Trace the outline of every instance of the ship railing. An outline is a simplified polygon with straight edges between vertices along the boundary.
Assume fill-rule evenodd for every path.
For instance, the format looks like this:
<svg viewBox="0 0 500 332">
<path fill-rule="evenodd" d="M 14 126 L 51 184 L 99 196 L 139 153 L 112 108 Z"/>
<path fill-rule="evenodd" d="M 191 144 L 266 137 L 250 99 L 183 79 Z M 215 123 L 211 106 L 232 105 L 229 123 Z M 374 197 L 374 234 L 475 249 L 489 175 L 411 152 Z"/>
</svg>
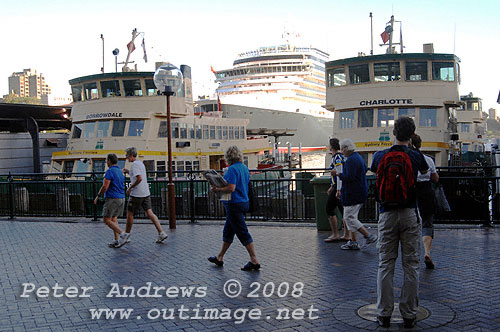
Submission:
<svg viewBox="0 0 500 332">
<path fill-rule="evenodd" d="M 78 217 L 91 218 L 96 221 L 101 219 L 103 200 L 94 206 L 93 202 L 102 184 L 104 172 L 90 173 L 56 173 L 44 174 L 24 173 L 0 175 L 0 215 L 13 219 L 17 217 Z M 280 168 L 276 169 L 251 170 L 250 180 L 256 189 L 259 203 L 259 210 L 246 216 L 248 221 L 311 223 L 316 222 L 316 218 L 326 218 L 324 211 L 316 211 L 315 199 L 326 202 L 326 189 L 318 187 L 310 181 L 321 176 L 330 177 L 327 169 L 320 168 L 314 169 Z M 500 175 L 500 166 L 469 166 L 465 167 L 438 167 L 441 182 L 452 211 L 437 214 L 435 223 L 465 224 L 483 224 L 500 223 Z M 176 214 L 178 219 L 193 222 L 208 220 L 223 220 L 225 216 L 223 204 L 210 189 L 208 182 L 204 179 L 200 170 L 176 170 L 174 175 Z M 154 172 L 148 171 L 148 179 L 154 212 L 163 220 L 168 219 L 168 179 L 165 171 Z M 378 221 L 378 205 L 375 199 L 375 177 L 371 172 L 368 176 L 368 197 L 359 214 L 360 221 L 367 223 Z M 140 210 L 135 217 L 145 218 L 144 212 Z M 130 185 L 128 176 L 125 185 Z M 125 217 L 125 210 L 121 217 Z"/>
</svg>

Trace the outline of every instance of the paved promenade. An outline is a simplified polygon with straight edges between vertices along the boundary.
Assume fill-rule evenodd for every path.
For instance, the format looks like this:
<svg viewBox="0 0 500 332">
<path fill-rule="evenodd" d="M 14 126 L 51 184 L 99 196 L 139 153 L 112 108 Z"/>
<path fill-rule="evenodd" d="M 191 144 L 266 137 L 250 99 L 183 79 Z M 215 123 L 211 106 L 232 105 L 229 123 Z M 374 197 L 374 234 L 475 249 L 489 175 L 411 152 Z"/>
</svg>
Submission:
<svg viewBox="0 0 500 332">
<path fill-rule="evenodd" d="M 134 226 L 131 242 L 119 250 L 106 247 L 112 233 L 100 222 L 80 222 L 74 223 L 0 220 L 0 331 L 171 331 L 175 332 L 258 331 L 302 332 L 337 331 L 406 331 L 397 321 L 388 329 L 379 328 L 375 322 L 368 320 L 374 317 L 369 305 L 376 303 L 377 250 L 375 246 L 356 252 L 340 250 L 338 243 L 323 243 L 328 233 L 318 233 L 314 227 L 288 227 L 250 226 L 262 268 L 260 272 L 246 272 L 239 270 L 248 260 L 246 250 L 236 240 L 226 256 L 224 267 L 219 269 L 207 261 L 207 257 L 217 253 L 221 243 L 222 225 L 180 224 L 163 244 L 154 244 L 156 233 L 152 224 L 142 223 Z M 433 250 L 436 270 L 426 270 L 423 265 L 420 274 L 420 305 L 428 317 L 418 322 L 414 331 L 500 331 L 500 231 L 498 227 L 491 229 L 436 229 Z M 402 270 L 398 259 L 395 282 L 398 297 L 402 280 Z M 114 314 L 114 319 L 105 316 Z"/>
</svg>

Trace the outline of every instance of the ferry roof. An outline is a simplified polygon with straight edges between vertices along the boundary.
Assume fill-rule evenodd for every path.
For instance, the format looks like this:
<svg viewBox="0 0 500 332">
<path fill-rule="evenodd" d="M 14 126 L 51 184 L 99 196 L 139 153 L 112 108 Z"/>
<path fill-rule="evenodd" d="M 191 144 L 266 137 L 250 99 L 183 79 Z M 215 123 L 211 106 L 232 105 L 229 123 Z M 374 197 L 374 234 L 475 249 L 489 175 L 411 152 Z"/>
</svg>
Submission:
<svg viewBox="0 0 500 332">
<path fill-rule="evenodd" d="M 25 132 L 26 130 L 25 123 L 27 118 L 31 117 L 36 121 L 40 130 L 71 129 L 71 122 L 69 119 L 71 112 L 71 105 L 59 106 L 36 105 L 26 104 L 20 104 L 0 103 L 0 131 L 21 132 Z"/>
<path fill-rule="evenodd" d="M 330 61 L 326 63 L 326 67 L 332 67 L 349 64 L 362 63 L 393 60 L 393 61 L 408 60 L 444 60 L 460 62 L 460 58 L 453 54 L 426 53 L 404 53 L 402 54 L 385 54 L 377 55 L 361 56 L 341 59 Z"/>
<path fill-rule="evenodd" d="M 149 77 L 153 78 L 155 72 L 117 72 L 111 73 L 97 74 L 79 77 L 68 81 L 70 85 L 74 85 L 80 83 L 96 80 L 115 79 L 120 79 L 136 77 Z"/>
</svg>

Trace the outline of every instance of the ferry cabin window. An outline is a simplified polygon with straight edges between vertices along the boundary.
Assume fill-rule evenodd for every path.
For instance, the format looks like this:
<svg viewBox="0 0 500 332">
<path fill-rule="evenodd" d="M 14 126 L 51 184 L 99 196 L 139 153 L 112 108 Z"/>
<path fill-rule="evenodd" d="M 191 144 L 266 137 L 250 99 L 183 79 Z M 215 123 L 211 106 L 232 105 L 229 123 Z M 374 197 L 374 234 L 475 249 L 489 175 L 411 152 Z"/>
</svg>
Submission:
<svg viewBox="0 0 500 332">
<path fill-rule="evenodd" d="M 366 83 L 370 82 L 369 69 L 369 68 L 368 64 L 364 64 L 362 65 L 357 65 L 349 66 L 349 79 L 351 84 L 355 84 Z"/>
<path fill-rule="evenodd" d="M 136 79 L 137 80 L 123 80 L 123 83 L 125 92 L 125 96 L 142 96 L 143 94 L 140 80 Z"/>
<path fill-rule="evenodd" d="M 379 108 L 378 113 L 377 127 L 385 127 L 394 126 L 394 109 L 380 109 Z"/>
<path fill-rule="evenodd" d="M 200 125 L 195 125 L 195 127 L 196 139 L 200 139 L 201 140 L 203 136 L 202 135 L 202 126 Z"/>
<path fill-rule="evenodd" d="M 96 122 L 92 121 L 93 122 L 86 122 L 84 128 L 83 134 L 83 138 L 93 138 L 96 125 L 95 127 Z"/>
<path fill-rule="evenodd" d="M 233 126 L 229 126 L 229 138 L 230 140 L 234 140 L 234 128 Z"/>
<path fill-rule="evenodd" d="M 110 124 L 110 123 L 109 119 L 108 121 L 98 121 L 96 137 L 107 137 Z"/>
<path fill-rule="evenodd" d="M 405 66 L 406 81 L 427 81 L 428 79 L 428 70 L 427 72 L 428 67 L 427 62 L 407 62 L 406 61 Z"/>
<path fill-rule="evenodd" d="M 359 110 L 358 113 L 358 126 L 359 128 L 368 127 L 373 127 L 373 109 L 366 109 L 362 110 Z"/>
<path fill-rule="evenodd" d="M 436 127 L 437 125 L 437 109 L 429 108 L 421 108 L 419 111 L 419 126 L 422 127 Z"/>
<path fill-rule="evenodd" d="M 346 76 L 344 68 L 335 68 L 327 71 L 327 81 L 328 87 L 341 86 L 343 86 L 347 84 Z"/>
<path fill-rule="evenodd" d="M 235 134 L 235 139 L 240 139 L 240 134 L 239 136 L 240 132 L 240 127 L 235 127 L 234 136 Z"/>
<path fill-rule="evenodd" d="M 64 161 L 64 165 L 63 170 L 64 173 L 72 173 L 74 165 L 74 160 L 70 160 L 68 161 Z"/>
<path fill-rule="evenodd" d="M 114 120 L 111 134 L 112 137 L 120 137 L 124 136 L 126 121 L 127 120 Z"/>
<path fill-rule="evenodd" d="M 171 134 L 173 139 L 178 138 L 179 138 L 179 124 L 175 122 L 172 122 L 171 125 L 172 134 Z"/>
<path fill-rule="evenodd" d="M 168 137 L 167 124 L 167 122 L 165 121 L 161 121 L 159 126 L 158 135 L 159 138 L 163 138 Z"/>
<path fill-rule="evenodd" d="M 117 166 L 121 169 L 125 168 L 125 164 L 126 160 L 122 159 L 119 159 L 117 163 Z"/>
<path fill-rule="evenodd" d="M 83 100 L 83 87 L 81 86 L 72 86 L 72 93 L 73 101 L 75 102 L 79 102 Z"/>
<path fill-rule="evenodd" d="M 188 127 L 189 139 L 194 139 L 195 137 L 194 125 L 192 124 L 188 124 Z"/>
<path fill-rule="evenodd" d="M 156 95 L 156 88 L 152 79 L 146 79 L 145 82 L 145 84 L 147 96 L 152 96 Z"/>
<path fill-rule="evenodd" d="M 83 125 L 84 124 L 73 124 L 73 129 L 72 138 L 80 138 L 81 136 Z"/>
<path fill-rule="evenodd" d="M 96 160 L 95 158 L 92 162 L 92 172 L 99 173 L 104 173 L 105 167 L 106 164 L 104 159 Z"/>
<path fill-rule="evenodd" d="M 399 62 L 392 62 L 388 63 L 374 63 L 374 76 L 375 82 L 397 81 L 401 79 L 400 66 Z"/>
<path fill-rule="evenodd" d="M 207 125 L 203 125 L 203 139 L 207 139 L 207 141 L 210 137 L 209 136 L 209 126 Z"/>
<path fill-rule="evenodd" d="M 354 111 L 341 111 L 339 116 L 340 126 L 341 129 L 354 128 Z"/>
<path fill-rule="evenodd" d="M 62 161 L 54 160 L 53 160 L 52 164 L 51 173 L 60 173 L 62 168 Z"/>
<path fill-rule="evenodd" d="M 157 172 L 157 176 L 160 177 L 166 177 L 166 165 L 165 161 L 160 161 L 159 159 L 156 164 Z"/>
<path fill-rule="evenodd" d="M 465 143 L 461 145 L 463 146 L 462 147 L 461 150 L 462 154 L 467 153 L 469 150 L 469 144 Z"/>
<path fill-rule="evenodd" d="M 155 176 L 154 171 L 154 160 L 144 160 L 143 163 L 145 167 L 147 174 L 148 177 L 153 177 Z"/>
<path fill-rule="evenodd" d="M 217 139 L 221 140 L 222 138 L 222 128 L 221 126 L 217 126 L 216 128 L 217 132 Z"/>
<path fill-rule="evenodd" d="M 461 132 L 465 133 L 469 133 L 470 131 L 470 124 L 468 123 L 462 123 L 461 126 Z"/>
<path fill-rule="evenodd" d="M 84 84 L 85 98 L 86 100 L 97 99 L 98 97 L 98 92 L 97 85 L 94 81 L 93 83 L 88 83 Z"/>
<path fill-rule="evenodd" d="M 213 125 L 211 125 L 210 128 L 210 138 L 211 140 L 215 140 L 216 134 L 216 127 Z"/>
<path fill-rule="evenodd" d="M 144 120 L 130 120 L 129 128 L 128 132 L 128 136 L 132 136 L 136 137 L 141 136 L 143 135 L 144 127 Z"/>
<path fill-rule="evenodd" d="M 248 167 L 248 156 L 244 156 L 243 159 L 243 164 Z"/>
<path fill-rule="evenodd" d="M 180 137 L 181 139 L 185 139 L 189 138 L 187 136 L 187 124 L 185 123 L 181 123 L 179 124 L 180 128 Z"/>
<path fill-rule="evenodd" d="M 184 171 L 184 161 L 177 161 L 176 164 L 176 170 L 180 172 L 176 173 L 176 176 L 183 177 L 184 175 L 184 173 L 180 171 Z"/>
<path fill-rule="evenodd" d="M 190 161 L 186 161 L 185 164 L 185 170 L 188 171 L 192 171 L 192 162 Z M 191 173 L 187 173 L 188 176 Z"/>
<path fill-rule="evenodd" d="M 121 96 L 120 86 L 119 85 L 119 81 L 117 80 L 114 80 L 110 81 L 104 81 L 100 82 L 101 87 L 102 95 L 103 98 L 110 97 Z"/>
<path fill-rule="evenodd" d="M 195 171 L 199 171 L 200 169 L 200 162 L 199 160 L 195 160 L 194 162 L 193 160 L 193 170 Z"/>
<path fill-rule="evenodd" d="M 76 173 L 83 173 L 88 172 L 88 170 L 89 160 L 85 158 L 84 160 L 78 160 L 76 166 Z"/>
<path fill-rule="evenodd" d="M 398 113 L 398 117 L 405 116 L 412 118 L 415 122 L 416 116 L 415 108 L 399 108 Z"/>
<path fill-rule="evenodd" d="M 454 63 L 452 62 L 433 62 L 432 65 L 433 80 L 449 81 L 453 81 L 455 80 L 454 69 Z"/>
<path fill-rule="evenodd" d="M 227 126 L 223 126 L 223 139 L 226 140 L 228 139 L 228 128 Z"/>
<path fill-rule="evenodd" d="M 245 135 L 245 127 L 241 126 L 240 129 L 240 139 L 244 139 L 246 138 Z"/>
</svg>

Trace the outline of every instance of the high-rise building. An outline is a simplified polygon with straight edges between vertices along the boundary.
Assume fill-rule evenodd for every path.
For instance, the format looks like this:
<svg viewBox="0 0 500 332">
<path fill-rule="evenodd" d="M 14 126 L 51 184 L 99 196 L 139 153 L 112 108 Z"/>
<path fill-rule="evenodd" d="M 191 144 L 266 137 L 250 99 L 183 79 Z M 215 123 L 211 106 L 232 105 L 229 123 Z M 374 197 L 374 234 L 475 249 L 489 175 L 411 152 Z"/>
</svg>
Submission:
<svg viewBox="0 0 500 332">
<path fill-rule="evenodd" d="M 9 84 L 9 94 L 13 93 L 21 97 L 35 97 L 41 99 L 42 95 L 47 95 L 51 93 L 50 87 L 45 83 L 45 79 L 42 73 L 37 74 L 36 70 L 30 69 L 25 69 L 21 72 L 14 73 L 8 78 Z"/>
</svg>

